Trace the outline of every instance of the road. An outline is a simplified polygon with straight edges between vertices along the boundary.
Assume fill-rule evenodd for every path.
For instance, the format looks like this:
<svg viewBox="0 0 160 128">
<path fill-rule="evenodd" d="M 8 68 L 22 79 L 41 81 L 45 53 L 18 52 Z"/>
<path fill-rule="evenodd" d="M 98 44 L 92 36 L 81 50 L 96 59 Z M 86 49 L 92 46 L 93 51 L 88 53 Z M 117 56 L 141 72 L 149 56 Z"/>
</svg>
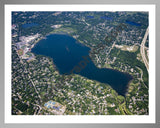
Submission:
<svg viewBox="0 0 160 128">
<path fill-rule="evenodd" d="M 35 90 L 35 91 L 37 94 L 39 98 L 41 103 L 42 103 L 42 99 L 40 95 L 39 96 L 39 92 L 38 92 L 34 83 L 30 77 L 28 73 L 28 75 L 30 80 Z"/>
<path fill-rule="evenodd" d="M 145 84 L 143 80 L 143 73 L 142 69 L 136 66 L 137 69 L 140 70 L 141 74 L 141 78 L 140 78 L 143 83 L 145 87 L 145 88 L 149 89 L 148 88 Z"/>
<path fill-rule="evenodd" d="M 140 52 L 144 63 L 148 72 L 149 72 L 149 64 L 146 58 L 145 49 L 145 45 L 147 37 L 149 33 L 149 26 L 146 30 L 143 40 L 142 40 Z"/>
<path fill-rule="evenodd" d="M 112 46 L 106 56 L 108 56 L 113 48 L 115 47 L 116 41 L 115 40 L 113 44 L 112 45 Z"/>
<path fill-rule="evenodd" d="M 28 75 L 28 77 L 33 86 L 35 91 L 37 94 L 39 98 L 41 103 L 42 103 L 42 99 L 38 91 L 37 90 L 35 85 L 31 78 L 31 76 L 29 74 L 31 74 L 31 73 L 28 68 L 27 70 L 26 68 L 21 57 L 18 55 L 21 63 L 24 67 L 28 74 Z M 38 115 L 40 113 L 41 109 L 42 109 L 40 105 L 35 105 L 39 107 Z M 17 49 L 16 50 L 17 52 Z M 35 114 L 35 113 L 34 112 L 34 114 Z"/>
</svg>

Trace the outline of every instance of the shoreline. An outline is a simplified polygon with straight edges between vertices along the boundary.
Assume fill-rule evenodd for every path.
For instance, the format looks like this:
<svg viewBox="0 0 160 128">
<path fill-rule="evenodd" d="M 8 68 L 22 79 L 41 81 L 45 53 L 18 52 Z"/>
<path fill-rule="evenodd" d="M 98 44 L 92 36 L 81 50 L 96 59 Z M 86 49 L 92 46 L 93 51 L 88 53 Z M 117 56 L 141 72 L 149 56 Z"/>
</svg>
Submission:
<svg viewBox="0 0 160 128">
<path fill-rule="evenodd" d="M 112 70 L 117 72 L 122 73 L 127 76 L 129 80 L 130 79 L 127 84 L 126 86 L 126 90 L 124 95 L 122 96 L 126 97 L 126 95 L 128 92 L 128 90 L 129 86 L 133 79 L 133 76 L 128 72 L 124 72 L 117 69 L 115 69 L 111 67 L 106 67 L 100 68 L 96 66 L 97 68 L 102 69 L 107 69 Z M 68 33 L 64 32 L 64 33 L 59 32 L 61 33 L 51 32 L 47 34 L 46 35 L 41 37 L 36 41 L 35 42 L 33 47 L 32 45 L 32 49 L 40 40 L 46 39 L 47 36 L 54 34 L 62 34 L 71 36 L 73 38 L 78 41 L 78 42 L 78 43 L 82 44 L 86 46 L 84 43 L 79 42 L 79 40 L 76 39 Z M 54 62 L 53 58 L 52 58 L 48 56 L 46 57 L 48 57 L 52 60 L 52 64 L 54 68 L 58 73 L 58 74 L 63 76 L 64 75 L 65 75 L 65 73 L 63 74 L 59 72 L 58 68 L 57 67 L 54 63 Z M 90 60 L 94 63 L 92 58 L 91 58 L 91 54 L 90 51 L 94 48 L 92 48 L 88 47 L 91 49 L 89 52 L 89 55 L 87 55 L 92 59 Z M 106 83 L 103 83 L 109 85 L 112 89 L 112 86 Z M 32 53 L 34 54 L 33 51 Z M 70 75 L 72 74 L 67 74 Z M 118 93 L 117 90 L 116 92 Z M 117 94 L 120 95 L 122 94 Z"/>
</svg>

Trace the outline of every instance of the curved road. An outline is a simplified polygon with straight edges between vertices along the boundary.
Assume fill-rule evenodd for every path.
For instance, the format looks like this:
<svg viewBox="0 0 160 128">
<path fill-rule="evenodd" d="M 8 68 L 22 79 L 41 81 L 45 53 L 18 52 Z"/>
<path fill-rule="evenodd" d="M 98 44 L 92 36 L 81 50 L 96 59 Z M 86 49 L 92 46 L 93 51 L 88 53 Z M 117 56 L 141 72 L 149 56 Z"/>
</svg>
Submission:
<svg viewBox="0 0 160 128">
<path fill-rule="evenodd" d="M 141 45 L 141 50 L 140 48 L 141 55 L 147 70 L 149 73 L 149 64 L 146 58 L 145 49 L 145 45 L 147 37 L 149 33 L 149 25 L 146 31 L 143 39 Z"/>
</svg>

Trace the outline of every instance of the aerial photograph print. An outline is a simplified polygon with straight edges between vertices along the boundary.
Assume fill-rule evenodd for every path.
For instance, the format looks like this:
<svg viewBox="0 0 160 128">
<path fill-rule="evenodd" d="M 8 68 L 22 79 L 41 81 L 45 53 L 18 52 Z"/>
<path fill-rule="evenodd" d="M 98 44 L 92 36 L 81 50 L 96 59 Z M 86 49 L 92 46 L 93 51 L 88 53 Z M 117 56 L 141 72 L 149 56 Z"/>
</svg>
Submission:
<svg viewBox="0 0 160 128">
<path fill-rule="evenodd" d="M 145 11 L 11 11 L 11 37 L 12 35 L 11 48 L 11 115 L 96 115 L 149 115 L 149 12 Z"/>
</svg>

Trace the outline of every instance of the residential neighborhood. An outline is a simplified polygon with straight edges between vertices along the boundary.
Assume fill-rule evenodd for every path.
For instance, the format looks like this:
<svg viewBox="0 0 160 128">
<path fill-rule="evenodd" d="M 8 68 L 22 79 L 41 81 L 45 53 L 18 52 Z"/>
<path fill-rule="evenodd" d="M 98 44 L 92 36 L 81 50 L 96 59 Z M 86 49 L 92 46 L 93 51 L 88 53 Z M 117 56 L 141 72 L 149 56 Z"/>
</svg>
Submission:
<svg viewBox="0 0 160 128">
<path fill-rule="evenodd" d="M 12 115 L 148 115 L 149 111 L 148 101 L 149 99 L 149 75 L 145 63 L 149 62 L 149 44 L 148 33 L 146 33 L 148 26 L 148 12 L 12 12 L 12 27 L 11 25 L 12 32 Z M 119 94 L 112 86 L 107 83 L 104 83 L 94 79 L 90 79 L 77 73 L 65 74 L 61 74 L 56 62 L 59 61 L 54 58 L 40 54 L 34 54 L 32 50 L 40 41 L 47 40 L 47 36 L 53 34 L 68 35 L 74 39 L 81 45 L 90 48 L 89 56 L 96 67 L 99 70 L 104 68 L 113 70 L 132 77 L 132 79 L 126 86 L 125 95 Z M 72 52 L 69 47 L 64 47 L 66 50 L 65 54 L 71 54 Z M 145 56 L 147 62 L 144 62 L 143 56 Z M 62 64 L 66 66 L 67 62 Z M 141 53 L 141 49 L 143 50 L 143 54 Z M 79 51 L 80 54 L 83 51 Z M 72 57 L 76 60 L 77 58 Z M 144 35 L 146 39 L 144 40 Z"/>
</svg>

